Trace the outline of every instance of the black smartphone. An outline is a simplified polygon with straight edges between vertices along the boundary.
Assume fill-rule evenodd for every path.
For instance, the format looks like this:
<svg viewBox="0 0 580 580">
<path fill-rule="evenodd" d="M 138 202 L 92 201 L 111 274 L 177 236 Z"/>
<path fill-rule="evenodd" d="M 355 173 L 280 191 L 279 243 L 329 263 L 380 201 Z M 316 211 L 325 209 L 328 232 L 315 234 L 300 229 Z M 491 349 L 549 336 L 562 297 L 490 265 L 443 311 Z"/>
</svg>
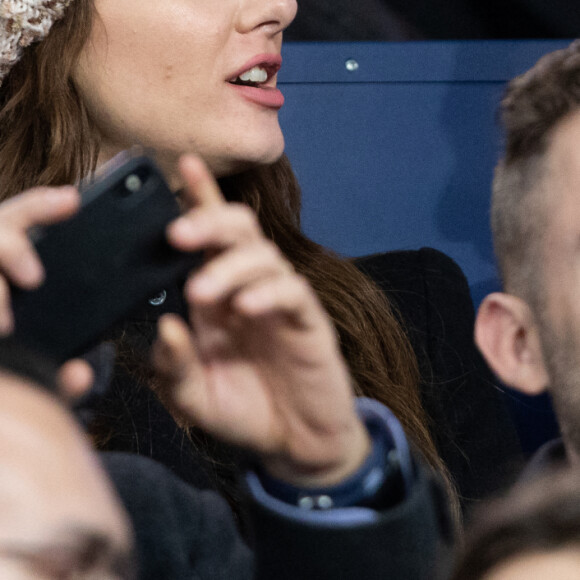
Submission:
<svg viewBox="0 0 580 580">
<path fill-rule="evenodd" d="M 12 303 L 15 320 L 15 338 L 26 346 L 59 363 L 81 354 L 96 343 L 111 327 L 159 293 L 168 285 L 183 277 L 201 264 L 201 253 L 187 254 L 173 249 L 166 240 L 166 226 L 180 214 L 179 204 L 153 161 L 148 156 L 126 153 L 114 159 L 102 176 L 87 187 L 81 187 L 82 204 L 79 212 L 69 220 L 33 230 L 30 234 L 45 269 L 45 282 L 32 292 L 12 287 Z"/>
</svg>

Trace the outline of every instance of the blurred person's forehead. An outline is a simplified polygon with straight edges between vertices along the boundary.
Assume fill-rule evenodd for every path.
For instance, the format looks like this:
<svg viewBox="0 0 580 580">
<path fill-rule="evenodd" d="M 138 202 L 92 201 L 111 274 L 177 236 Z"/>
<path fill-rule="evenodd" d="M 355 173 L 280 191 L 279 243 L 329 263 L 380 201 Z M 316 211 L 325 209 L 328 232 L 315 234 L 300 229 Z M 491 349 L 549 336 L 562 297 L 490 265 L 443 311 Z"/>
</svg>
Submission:
<svg viewBox="0 0 580 580">
<path fill-rule="evenodd" d="M 501 564 L 484 576 L 483 580 L 531 580 L 538 579 L 561 580 L 578 580 L 580 568 L 580 546 L 575 546 L 547 552 L 539 552 L 520 555 Z"/>
<path fill-rule="evenodd" d="M 124 514 L 99 464 L 75 421 L 51 394 L 18 377 L 0 372 L 0 559 L 2 565 L 13 566 L 16 561 L 39 557 L 50 560 L 56 554 L 66 554 L 70 557 L 85 556 L 97 547 L 99 554 L 106 553 L 111 560 L 123 559 L 119 554 L 128 553 L 131 547 L 129 527 Z M 10 577 L 0 573 L 1 579 Z"/>
</svg>

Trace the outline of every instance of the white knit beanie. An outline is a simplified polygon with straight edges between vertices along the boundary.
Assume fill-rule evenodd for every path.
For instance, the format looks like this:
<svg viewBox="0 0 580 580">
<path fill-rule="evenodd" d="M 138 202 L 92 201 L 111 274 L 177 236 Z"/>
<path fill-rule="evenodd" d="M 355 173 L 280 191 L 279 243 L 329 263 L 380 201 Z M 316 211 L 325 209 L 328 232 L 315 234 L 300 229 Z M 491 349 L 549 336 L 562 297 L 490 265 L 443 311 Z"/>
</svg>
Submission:
<svg viewBox="0 0 580 580">
<path fill-rule="evenodd" d="M 14 65 L 22 56 L 23 48 L 42 40 L 47 36 L 53 24 L 63 16 L 65 10 L 73 0 L 0 0 L 0 84 Z"/>
</svg>

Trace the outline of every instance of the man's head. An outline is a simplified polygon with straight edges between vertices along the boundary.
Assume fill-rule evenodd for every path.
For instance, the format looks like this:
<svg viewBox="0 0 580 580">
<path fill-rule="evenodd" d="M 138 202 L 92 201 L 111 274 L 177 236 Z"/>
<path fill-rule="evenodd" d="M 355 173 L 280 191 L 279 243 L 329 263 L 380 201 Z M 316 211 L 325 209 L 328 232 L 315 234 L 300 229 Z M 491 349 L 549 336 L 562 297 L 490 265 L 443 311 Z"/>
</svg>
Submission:
<svg viewBox="0 0 580 580">
<path fill-rule="evenodd" d="M 131 533 L 127 519 L 102 469 L 78 425 L 56 396 L 29 379 L 0 368 L 0 577 L 7 580 L 42 578 L 124 579 L 131 576 L 132 557 Z"/>
<path fill-rule="evenodd" d="M 580 40 L 565 49 L 548 54 L 526 73 L 513 80 L 509 85 L 501 105 L 502 120 L 505 130 L 505 157 L 496 167 L 493 186 L 492 211 L 492 228 L 496 253 L 505 290 L 533 303 L 541 291 L 542 274 L 537 270 L 540 265 L 544 234 L 550 220 L 553 205 L 558 203 L 553 180 L 559 177 L 559 168 L 551 164 L 553 154 L 552 147 L 555 135 L 565 120 L 580 109 Z"/>
<path fill-rule="evenodd" d="M 553 580 L 577 580 L 580 563 L 580 474 L 577 469 L 568 468 L 531 481 L 517 483 L 507 495 L 480 505 L 472 516 L 465 540 L 456 560 L 456 569 L 451 580 L 524 580 L 547 577 Z"/>
<path fill-rule="evenodd" d="M 529 71 L 511 82 L 501 107 L 506 131 L 506 154 L 496 169 L 492 203 L 492 226 L 495 248 L 505 292 L 489 295 L 481 305 L 476 322 L 476 341 L 492 367 L 507 384 L 529 394 L 536 394 L 549 387 L 569 452 L 580 457 L 580 43 L 576 42 L 566 49 L 547 55 Z"/>
</svg>

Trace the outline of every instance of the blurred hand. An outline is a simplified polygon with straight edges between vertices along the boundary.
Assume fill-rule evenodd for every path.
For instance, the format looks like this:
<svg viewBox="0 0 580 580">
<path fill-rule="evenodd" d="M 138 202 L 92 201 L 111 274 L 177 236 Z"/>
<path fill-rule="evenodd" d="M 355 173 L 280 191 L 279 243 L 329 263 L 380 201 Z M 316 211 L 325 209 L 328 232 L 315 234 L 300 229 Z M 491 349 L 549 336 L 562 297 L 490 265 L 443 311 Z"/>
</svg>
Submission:
<svg viewBox="0 0 580 580">
<path fill-rule="evenodd" d="M 161 378 L 164 396 L 181 417 L 230 443 L 245 447 L 259 453 L 265 467 L 275 477 L 302 486 L 331 485 L 351 474 L 362 464 L 370 449 L 368 434 L 355 412 L 350 374 L 340 352 L 333 325 L 307 281 L 297 274 L 275 245 L 265 238 L 252 211 L 244 205 L 227 203 L 210 173 L 199 159 L 189 156 L 181 159 L 180 168 L 186 187 L 186 202 L 191 208 L 170 226 L 167 237 L 175 247 L 185 251 L 205 250 L 208 257 L 205 265 L 190 277 L 185 290 L 190 316 L 190 327 L 177 316 L 167 315 L 160 320 L 158 339 L 154 349 L 154 363 Z"/>
<path fill-rule="evenodd" d="M 25 289 L 33 289 L 39 286 L 44 278 L 44 271 L 41 263 L 28 236 L 28 230 L 35 226 L 51 224 L 69 218 L 78 210 L 80 203 L 80 196 L 74 187 L 67 186 L 58 188 L 41 187 L 26 191 L 0 204 L 0 336 L 10 334 L 15 326 L 11 309 L 9 283 Z M 65 362 L 59 373 L 59 383 L 65 398 L 73 400 L 83 394 L 92 385 L 92 371 L 87 364 L 79 360 Z"/>
</svg>

